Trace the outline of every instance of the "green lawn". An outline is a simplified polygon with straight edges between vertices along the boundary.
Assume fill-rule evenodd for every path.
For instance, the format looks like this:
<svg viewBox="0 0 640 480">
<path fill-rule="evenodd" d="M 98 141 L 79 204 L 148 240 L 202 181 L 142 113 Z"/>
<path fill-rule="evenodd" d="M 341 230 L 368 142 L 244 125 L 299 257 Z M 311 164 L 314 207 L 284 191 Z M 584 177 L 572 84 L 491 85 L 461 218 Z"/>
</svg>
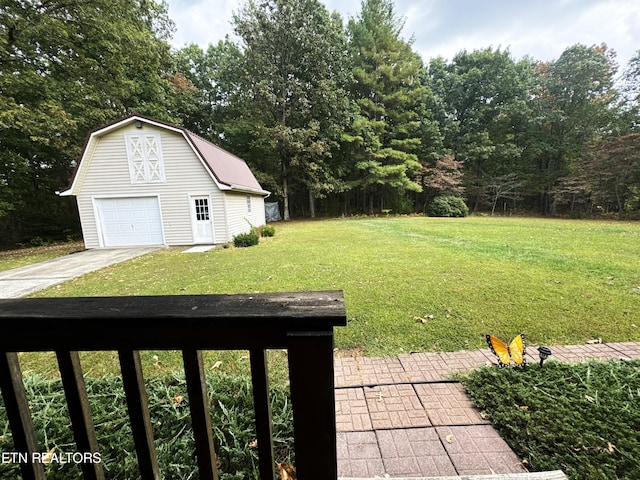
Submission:
<svg viewBox="0 0 640 480">
<path fill-rule="evenodd" d="M 69 242 L 67 243 L 57 244 L 45 246 L 21 248 L 12 250 L 0 251 L 0 271 L 12 269 L 40 262 L 72 253 L 83 250 L 84 246 L 84 242 Z"/>
<path fill-rule="evenodd" d="M 241 249 L 218 249 L 202 254 L 183 254 L 180 248 L 164 249 L 39 292 L 37 296 L 131 295 L 226 293 L 342 289 L 345 293 L 349 325 L 336 331 L 337 348 L 367 355 L 393 355 L 404 352 L 487 348 L 483 335 L 490 332 L 506 340 L 523 331 L 530 344 L 572 344 L 598 338 L 605 342 L 640 340 L 640 223 L 477 217 L 461 219 L 435 219 L 422 216 L 325 220 L 276 224 L 276 237 L 263 239 L 259 246 Z M 473 399 L 532 470 L 563 468 L 572 478 L 637 478 L 638 363 L 594 362 L 571 366 L 549 361 L 542 369 L 532 364 L 527 370 L 486 368 L 470 374 L 464 381 Z M 162 410 L 177 409 L 173 381 L 168 387 L 159 380 L 180 370 L 179 352 L 141 351 L 146 376 L 166 395 L 157 395 Z M 208 377 L 248 374 L 249 365 L 247 352 L 204 352 Z M 96 388 L 119 374 L 114 352 L 84 352 L 81 359 L 88 378 L 102 377 Z M 53 354 L 20 354 L 24 375 L 37 374 L 55 378 Z M 286 354 L 273 350 L 269 360 L 274 389 L 286 388 Z M 243 437 L 229 454 L 246 453 L 248 440 Z M 165 443 L 180 445 L 187 441 L 171 433 Z M 242 424 L 229 430 L 247 432 L 245 438 L 255 438 Z M 173 466 L 175 454 L 167 450 L 166 456 Z M 240 405 L 237 416 L 249 409 Z M 250 462 L 244 456 L 238 464 Z"/>
<path fill-rule="evenodd" d="M 640 223 L 515 218 L 471 217 L 460 219 L 441 219 L 422 217 L 392 217 L 382 218 L 340 219 L 276 224 L 276 237 L 263 239 L 259 246 L 241 249 L 217 249 L 206 253 L 184 254 L 180 248 L 165 249 L 123 264 L 115 265 L 38 293 L 37 296 L 68 296 L 231 293 L 344 289 L 349 325 L 336 331 L 336 347 L 355 350 L 365 355 L 390 355 L 413 351 L 451 351 L 459 349 L 485 347 L 484 334 L 492 333 L 506 339 L 524 331 L 530 344 L 574 344 L 601 337 L 603 341 L 639 341 L 640 297 Z"/>
</svg>

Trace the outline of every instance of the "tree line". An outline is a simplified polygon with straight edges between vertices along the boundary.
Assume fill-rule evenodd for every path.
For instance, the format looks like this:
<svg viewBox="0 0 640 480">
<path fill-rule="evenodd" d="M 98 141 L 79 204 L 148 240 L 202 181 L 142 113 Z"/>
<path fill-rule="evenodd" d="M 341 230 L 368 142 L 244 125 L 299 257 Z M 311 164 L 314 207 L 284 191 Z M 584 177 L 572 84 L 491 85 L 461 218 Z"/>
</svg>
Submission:
<svg viewBox="0 0 640 480">
<path fill-rule="evenodd" d="M 149 0 L 5 0 L 0 6 L 0 244 L 11 244 L 76 234 L 79 229 L 74 202 L 54 195 L 68 184 L 88 131 L 133 112 L 180 124 L 245 159 L 286 218 L 385 212 L 401 213 L 424 212 L 436 197 L 448 195 L 463 198 L 472 211 L 579 215 L 612 212 L 621 216 L 637 215 L 640 209 L 640 132 L 638 127 L 640 91 L 640 51 L 622 68 L 617 65 L 615 52 L 605 45 L 569 45 L 556 61 L 542 62 L 529 57 L 515 60 L 508 50 L 488 48 L 460 52 L 450 59 L 439 57 L 425 61 L 402 35 L 404 23 L 391 0 L 363 0 L 359 14 L 346 20 L 316 0 L 247 0 L 231 19 L 234 35 L 204 49 L 194 44 L 173 50 L 169 43 L 174 28 L 164 2 Z"/>
</svg>

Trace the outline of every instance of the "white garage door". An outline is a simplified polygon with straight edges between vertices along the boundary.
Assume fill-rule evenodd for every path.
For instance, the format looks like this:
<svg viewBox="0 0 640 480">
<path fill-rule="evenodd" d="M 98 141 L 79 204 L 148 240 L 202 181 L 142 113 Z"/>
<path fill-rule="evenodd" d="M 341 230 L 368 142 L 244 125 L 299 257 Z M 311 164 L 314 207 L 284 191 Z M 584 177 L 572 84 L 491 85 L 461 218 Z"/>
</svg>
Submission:
<svg viewBox="0 0 640 480">
<path fill-rule="evenodd" d="M 97 199 L 97 205 L 104 246 L 162 245 L 164 243 L 161 218 L 158 197 L 141 197 L 139 198 L 127 198 Z"/>
</svg>

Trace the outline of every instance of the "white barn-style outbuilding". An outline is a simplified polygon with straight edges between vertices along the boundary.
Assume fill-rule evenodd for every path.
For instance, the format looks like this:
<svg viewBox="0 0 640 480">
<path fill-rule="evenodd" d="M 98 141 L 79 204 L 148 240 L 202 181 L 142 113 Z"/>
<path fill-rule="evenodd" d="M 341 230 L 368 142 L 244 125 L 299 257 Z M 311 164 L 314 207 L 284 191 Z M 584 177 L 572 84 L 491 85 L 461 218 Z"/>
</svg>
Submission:
<svg viewBox="0 0 640 480">
<path fill-rule="evenodd" d="M 76 197 L 86 248 L 155 245 L 173 246 L 203 244 L 221 244 L 231 241 L 235 235 L 250 231 L 251 227 L 265 225 L 264 198 L 270 194 L 260 186 L 245 161 L 184 128 L 139 115 L 131 115 L 90 132 L 86 141 L 70 187 L 59 195 Z"/>
</svg>

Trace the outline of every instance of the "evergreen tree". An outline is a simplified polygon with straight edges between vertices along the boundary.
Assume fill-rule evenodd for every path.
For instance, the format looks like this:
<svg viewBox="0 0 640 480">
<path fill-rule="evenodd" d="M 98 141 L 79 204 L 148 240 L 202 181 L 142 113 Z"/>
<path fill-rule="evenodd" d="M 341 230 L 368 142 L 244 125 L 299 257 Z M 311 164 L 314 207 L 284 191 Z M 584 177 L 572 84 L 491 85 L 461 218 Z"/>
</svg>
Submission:
<svg viewBox="0 0 640 480">
<path fill-rule="evenodd" d="M 354 75 L 352 94 L 359 107 L 358 115 L 353 124 L 350 140 L 355 161 L 355 168 L 352 172 L 353 185 L 361 188 L 368 200 L 368 210 L 372 212 L 377 198 L 381 209 L 385 208 L 385 202 L 406 198 L 407 191 L 421 192 L 421 185 L 415 181 L 416 174 L 422 166 L 418 155 L 421 145 L 421 114 L 424 110 L 426 90 L 420 78 L 423 65 L 421 59 L 412 49 L 411 44 L 400 37 L 404 23 L 395 15 L 393 2 L 389 0 L 363 0 L 359 17 L 348 22 L 348 30 Z"/>
</svg>

